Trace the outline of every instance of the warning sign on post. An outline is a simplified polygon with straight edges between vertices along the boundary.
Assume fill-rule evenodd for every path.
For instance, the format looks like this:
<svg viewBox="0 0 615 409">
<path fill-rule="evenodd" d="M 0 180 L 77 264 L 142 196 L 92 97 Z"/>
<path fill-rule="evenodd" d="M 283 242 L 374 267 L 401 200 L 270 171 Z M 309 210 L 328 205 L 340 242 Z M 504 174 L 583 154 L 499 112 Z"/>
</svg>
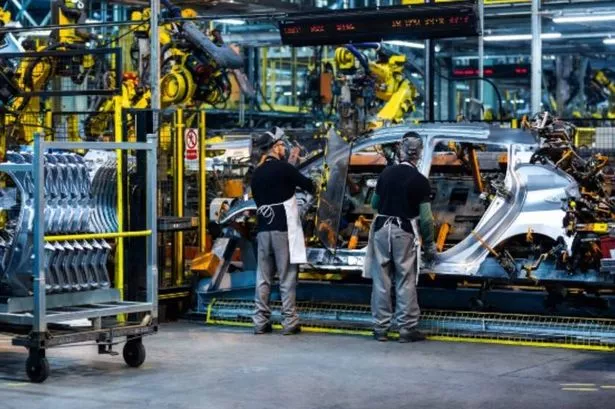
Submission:
<svg viewBox="0 0 615 409">
<path fill-rule="evenodd" d="M 184 133 L 185 145 L 185 160 L 198 160 L 198 144 L 199 134 L 198 129 L 194 128 L 187 128 Z"/>
</svg>

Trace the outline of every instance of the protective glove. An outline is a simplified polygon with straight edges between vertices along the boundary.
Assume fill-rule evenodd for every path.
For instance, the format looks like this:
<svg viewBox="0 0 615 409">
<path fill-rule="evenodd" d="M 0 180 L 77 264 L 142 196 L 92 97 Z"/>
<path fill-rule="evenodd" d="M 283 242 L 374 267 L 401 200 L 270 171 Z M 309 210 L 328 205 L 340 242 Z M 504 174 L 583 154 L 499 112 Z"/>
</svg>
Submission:
<svg viewBox="0 0 615 409">
<path fill-rule="evenodd" d="M 314 172 L 314 173 L 310 175 L 310 179 L 311 179 L 315 189 L 314 195 L 317 196 L 319 195 L 320 191 L 323 187 L 324 179 L 321 174 L 320 172 Z"/>
<path fill-rule="evenodd" d="M 437 250 L 436 246 L 434 242 L 433 242 L 425 246 L 424 250 L 423 259 L 424 259 L 426 263 L 431 264 L 435 261 L 437 254 Z"/>
</svg>

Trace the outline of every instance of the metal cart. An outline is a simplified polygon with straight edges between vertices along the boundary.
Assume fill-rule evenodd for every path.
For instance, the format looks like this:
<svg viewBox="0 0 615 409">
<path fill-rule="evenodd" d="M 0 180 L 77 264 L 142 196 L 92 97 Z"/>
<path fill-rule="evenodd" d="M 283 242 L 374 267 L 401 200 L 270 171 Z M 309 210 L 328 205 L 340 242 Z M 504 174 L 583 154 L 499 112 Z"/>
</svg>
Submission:
<svg viewBox="0 0 615 409">
<path fill-rule="evenodd" d="M 39 137 L 35 137 L 32 163 L 19 164 L 11 163 L 0 164 L 0 172 L 32 172 L 33 188 L 33 241 L 32 296 L 6 299 L 0 305 L 0 329 L 15 335 L 12 341 L 13 345 L 24 346 L 30 351 L 26 363 L 26 372 L 31 381 L 41 383 L 48 377 L 50 370 L 46 355 L 47 348 L 95 340 L 99 353 L 117 354 L 111 350 L 120 337 L 127 337 L 122 354 L 128 366 L 137 367 L 145 361 L 145 350 L 141 337 L 157 332 L 158 308 L 157 301 L 158 283 L 156 231 L 156 192 L 157 140 L 155 135 L 148 135 L 147 142 L 48 142 Z M 116 150 L 119 162 L 123 150 L 140 150 L 146 153 L 147 169 L 146 231 L 125 232 L 120 224 L 117 232 L 90 234 L 77 234 L 61 236 L 45 237 L 44 154 L 50 150 L 74 150 L 79 149 Z M 46 294 L 45 253 L 45 242 L 54 240 L 120 239 L 140 236 L 146 237 L 146 302 L 122 301 L 121 290 L 113 288 Z M 92 326 L 85 330 L 77 330 L 57 323 L 86 318 L 92 321 Z M 140 314 L 137 322 L 126 322 L 123 318 L 127 314 Z M 123 245 L 117 248 L 116 264 L 123 259 Z M 114 318 L 122 314 L 120 320 Z"/>
</svg>

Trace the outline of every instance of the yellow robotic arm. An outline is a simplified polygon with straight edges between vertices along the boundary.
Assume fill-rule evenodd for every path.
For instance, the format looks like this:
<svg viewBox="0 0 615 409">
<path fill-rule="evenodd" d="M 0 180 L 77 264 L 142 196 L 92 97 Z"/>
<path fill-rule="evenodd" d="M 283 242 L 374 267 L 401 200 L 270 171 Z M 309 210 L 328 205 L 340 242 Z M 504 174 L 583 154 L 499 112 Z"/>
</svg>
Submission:
<svg viewBox="0 0 615 409">
<path fill-rule="evenodd" d="M 376 76 L 376 97 L 386 103 L 378 113 L 374 124 L 378 127 L 382 126 L 382 122 L 398 123 L 403 122 L 404 116 L 415 109 L 414 101 L 417 96 L 417 91 L 415 87 L 404 75 L 404 67 L 406 63 L 406 56 L 402 55 L 391 55 L 386 62 L 370 62 L 369 66 L 372 74 Z"/>
<path fill-rule="evenodd" d="M 604 71 L 598 70 L 594 75 L 592 79 L 602 90 L 605 95 L 608 95 L 608 111 L 605 113 L 608 119 L 615 119 L 615 81 L 611 81 Z"/>
<path fill-rule="evenodd" d="M 373 129 L 381 127 L 388 123 L 402 123 L 405 115 L 415 109 L 414 101 L 417 96 L 417 89 L 404 75 L 405 64 L 407 60 L 405 55 L 395 54 L 386 55 L 382 54 L 377 61 L 360 62 L 354 54 L 346 47 L 340 47 L 335 50 L 335 66 L 339 72 L 350 74 L 337 77 L 345 84 L 359 76 L 357 83 L 364 84 L 373 84 L 373 94 L 377 100 L 384 104 L 373 118 L 368 120 L 366 129 Z M 371 81 L 363 81 L 357 73 L 360 69 L 359 61 L 366 72 L 364 75 L 371 79 Z M 359 93 L 357 101 L 351 101 L 358 105 L 363 103 L 364 93 Z"/>
</svg>

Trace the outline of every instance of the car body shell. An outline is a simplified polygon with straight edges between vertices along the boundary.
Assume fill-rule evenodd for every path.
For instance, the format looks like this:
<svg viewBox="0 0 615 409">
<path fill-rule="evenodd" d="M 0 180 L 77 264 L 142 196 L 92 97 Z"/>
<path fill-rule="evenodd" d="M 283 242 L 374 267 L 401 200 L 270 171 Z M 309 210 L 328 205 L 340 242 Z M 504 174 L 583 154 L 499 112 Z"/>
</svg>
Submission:
<svg viewBox="0 0 615 409">
<path fill-rule="evenodd" d="M 573 237 L 566 237 L 562 224 L 564 213 L 561 201 L 578 194 L 577 184 L 572 177 L 554 166 L 530 163 L 530 157 L 539 146 L 539 142 L 533 134 L 525 130 L 505 128 L 483 124 L 426 124 L 411 126 L 407 125 L 383 128 L 367 135 L 352 144 L 353 154 L 381 145 L 395 144 L 409 131 L 415 132 L 424 140 L 422 158 L 417 166 L 421 173 L 428 176 L 435 147 L 441 141 L 487 145 L 505 149 L 508 155 L 505 185 L 510 194 L 506 197 L 498 196 L 491 202 L 473 231 L 476 235 L 471 234 L 448 250 L 439 253 L 435 263 L 429 268 L 430 272 L 442 275 L 469 276 L 508 277 L 506 272 L 498 263 L 488 263 L 489 268 L 485 269 L 485 262 L 490 253 L 489 247 L 494 248 L 512 237 L 524 235 L 531 229 L 535 235 L 541 235 L 554 240 L 563 237 L 570 253 Z M 341 271 L 360 271 L 363 265 L 365 249 L 350 250 L 340 248 L 333 251 L 324 248 L 308 247 L 308 268 Z M 253 200 L 236 204 L 230 209 L 222 222 L 230 220 L 246 210 L 256 210 Z M 541 279 L 559 280 L 566 277 L 563 272 L 541 271 Z M 302 172 L 307 173 L 322 166 L 322 158 L 302 168 Z M 581 281 L 599 281 L 598 276 L 584 275 Z M 327 157 L 328 162 L 343 159 Z M 484 243 L 478 240 L 477 235 Z"/>
</svg>

